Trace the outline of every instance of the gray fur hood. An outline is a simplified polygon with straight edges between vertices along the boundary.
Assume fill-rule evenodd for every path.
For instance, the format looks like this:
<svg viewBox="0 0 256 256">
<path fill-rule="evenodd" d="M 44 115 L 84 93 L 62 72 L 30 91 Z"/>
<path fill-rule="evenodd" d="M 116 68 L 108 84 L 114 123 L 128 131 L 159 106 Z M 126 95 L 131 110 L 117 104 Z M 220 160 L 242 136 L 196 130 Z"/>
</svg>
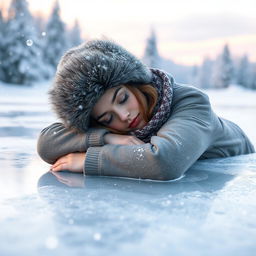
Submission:
<svg viewBox="0 0 256 256">
<path fill-rule="evenodd" d="M 53 86 L 49 91 L 50 101 L 56 114 L 68 128 L 74 128 L 79 131 L 84 132 L 89 128 L 90 114 L 94 105 L 107 89 L 120 85 L 127 84 L 133 85 L 148 84 L 152 82 L 152 75 L 150 69 L 132 54 L 119 45 L 110 40 L 95 40 L 89 41 L 67 51 L 58 65 Z"/>
</svg>

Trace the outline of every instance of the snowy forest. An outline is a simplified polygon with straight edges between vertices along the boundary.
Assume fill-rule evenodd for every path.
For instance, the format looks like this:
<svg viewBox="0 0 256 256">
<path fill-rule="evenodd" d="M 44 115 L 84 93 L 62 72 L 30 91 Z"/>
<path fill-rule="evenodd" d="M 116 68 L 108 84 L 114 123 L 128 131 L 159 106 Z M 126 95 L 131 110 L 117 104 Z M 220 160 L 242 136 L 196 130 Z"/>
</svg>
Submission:
<svg viewBox="0 0 256 256">
<path fill-rule="evenodd" d="M 39 17 L 34 17 L 30 12 L 28 4 L 26 0 L 12 0 L 12 1 L 9 7 L 7 17 L 3 17 L 3 10 L 0 10 L 0 80 L 7 83 L 11 84 L 28 85 L 40 80 L 50 79 L 53 75 L 60 58 L 67 49 L 77 45 L 82 42 L 80 27 L 77 20 L 71 29 L 68 29 L 67 26 L 61 18 L 60 13 L 60 7 L 57 1 L 50 16 L 47 21 Z"/>
<path fill-rule="evenodd" d="M 65 51 L 70 48 L 77 45 L 86 40 L 81 37 L 81 30 L 78 21 L 75 21 L 73 26 L 69 28 L 62 19 L 60 13 L 60 7 L 57 1 L 48 19 L 32 15 L 26 0 L 12 0 L 10 5 L 8 11 L 0 9 L 0 81 L 10 84 L 25 85 L 30 85 L 38 81 L 52 78 L 60 58 Z M 160 55 L 158 48 L 158 41 L 155 30 L 153 28 L 148 38 L 145 41 L 145 50 L 142 59 L 144 63 L 151 67 L 163 69 L 172 74 L 177 82 L 185 83 L 189 83 L 200 88 L 226 88 L 231 84 L 237 84 L 243 87 L 256 90 L 256 64 L 249 61 L 248 55 L 233 57 L 228 44 L 224 45 L 218 56 L 214 59 L 205 57 L 201 65 L 191 66 L 180 65 Z M 5 11 L 6 15 L 2 15 Z"/>
<path fill-rule="evenodd" d="M 200 88 L 206 89 L 213 88 L 227 88 L 231 84 L 236 84 L 246 88 L 256 90 L 256 64 L 250 62 L 246 54 L 239 58 L 232 57 L 228 44 L 224 45 L 222 50 L 218 56 L 214 59 L 212 59 L 205 57 L 202 64 L 198 66 L 189 67 L 176 64 L 170 60 L 163 58 L 159 53 L 157 46 L 157 39 L 155 31 L 153 29 L 150 36 L 147 40 L 145 51 L 143 59 L 146 64 L 152 67 L 155 67 L 163 69 L 169 72 L 174 76 L 176 81 L 184 83 L 189 83 Z"/>
</svg>

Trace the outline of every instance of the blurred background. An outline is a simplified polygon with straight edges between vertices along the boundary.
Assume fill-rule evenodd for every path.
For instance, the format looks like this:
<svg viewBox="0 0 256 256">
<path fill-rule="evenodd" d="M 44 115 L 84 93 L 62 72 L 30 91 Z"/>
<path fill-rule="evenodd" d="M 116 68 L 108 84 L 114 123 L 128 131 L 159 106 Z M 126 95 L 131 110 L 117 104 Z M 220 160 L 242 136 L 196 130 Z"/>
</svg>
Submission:
<svg viewBox="0 0 256 256">
<path fill-rule="evenodd" d="M 205 1 L 195 0 L 190 1 L 186 0 L 173 1 L 167 0 L 152 1 L 140 0 L 107 0 L 82 1 L 76 0 L 43 0 L 0 0 L 0 81 L 11 84 L 28 85 L 38 81 L 52 78 L 59 60 L 64 51 L 85 41 L 104 36 L 114 40 L 129 50 L 151 67 L 158 67 L 171 73 L 177 82 L 190 83 L 201 88 L 225 88 L 232 84 L 238 84 L 244 88 L 256 89 L 256 53 L 255 49 L 256 35 L 255 0 L 240 0 L 236 1 L 228 0 Z"/>
</svg>

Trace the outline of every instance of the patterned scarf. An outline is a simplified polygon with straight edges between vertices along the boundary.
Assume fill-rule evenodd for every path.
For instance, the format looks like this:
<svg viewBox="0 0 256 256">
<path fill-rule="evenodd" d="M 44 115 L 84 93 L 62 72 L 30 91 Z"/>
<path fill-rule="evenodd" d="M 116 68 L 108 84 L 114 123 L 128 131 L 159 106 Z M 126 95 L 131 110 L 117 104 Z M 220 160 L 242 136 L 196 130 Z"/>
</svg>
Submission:
<svg viewBox="0 0 256 256">
<path fill-rule="evenodd" d="M 152 83 L 158 94 L 158 98 L 156 106 L 154 108 L 151 120 L 141 129 L 136 130 L 131 133 L 133 135 L 145 142 L 145 143 L 150 142 L 151 137 L 155 135 L 158 131 L 168 119 L 170 115 L 173 92 L 173 80 L 170 81 L 170 79 L 167 74 L 160 70 L 156 69 L 151 69 L 153 78 Z"/>
</svg>

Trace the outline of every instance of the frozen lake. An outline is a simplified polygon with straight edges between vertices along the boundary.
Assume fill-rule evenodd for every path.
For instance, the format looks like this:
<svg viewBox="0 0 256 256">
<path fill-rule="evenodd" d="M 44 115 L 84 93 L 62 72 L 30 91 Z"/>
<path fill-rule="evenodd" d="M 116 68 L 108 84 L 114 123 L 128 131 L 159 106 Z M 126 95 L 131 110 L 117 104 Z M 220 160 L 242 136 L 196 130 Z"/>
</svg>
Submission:
<svg viewBox="0 0 256 256">
<path fill-rule="evenodd" d="M 49 108 L 46 94 L 47 84 L 39 84 L 32 89 L 27 88 L 7 87 L 0 84 L 0 163 L 2 168 L 0 183 L 0 256 L 17 255 L 21 256 L 38 255 L 173 255 L 242 255 L 255 255 L 256 245 L 256 154 L 223 159 L 199 161 L 189 170 L 184 178 L 171 182 L 158 182 L 128 179 L 89 176 L 85 178 L 81 175 L 62 172 L 55 175 L 48 172 L 49 166 L 36 155 L 36 139 L 41 129 L 50 123 L 56 121 Z M 228 90 L 208 91 L 213 106 L 218 114 L 235 122 L 241 126 L 256 146 L 256 92 L 252 93 L 233 86 Z"/>
</svg>

